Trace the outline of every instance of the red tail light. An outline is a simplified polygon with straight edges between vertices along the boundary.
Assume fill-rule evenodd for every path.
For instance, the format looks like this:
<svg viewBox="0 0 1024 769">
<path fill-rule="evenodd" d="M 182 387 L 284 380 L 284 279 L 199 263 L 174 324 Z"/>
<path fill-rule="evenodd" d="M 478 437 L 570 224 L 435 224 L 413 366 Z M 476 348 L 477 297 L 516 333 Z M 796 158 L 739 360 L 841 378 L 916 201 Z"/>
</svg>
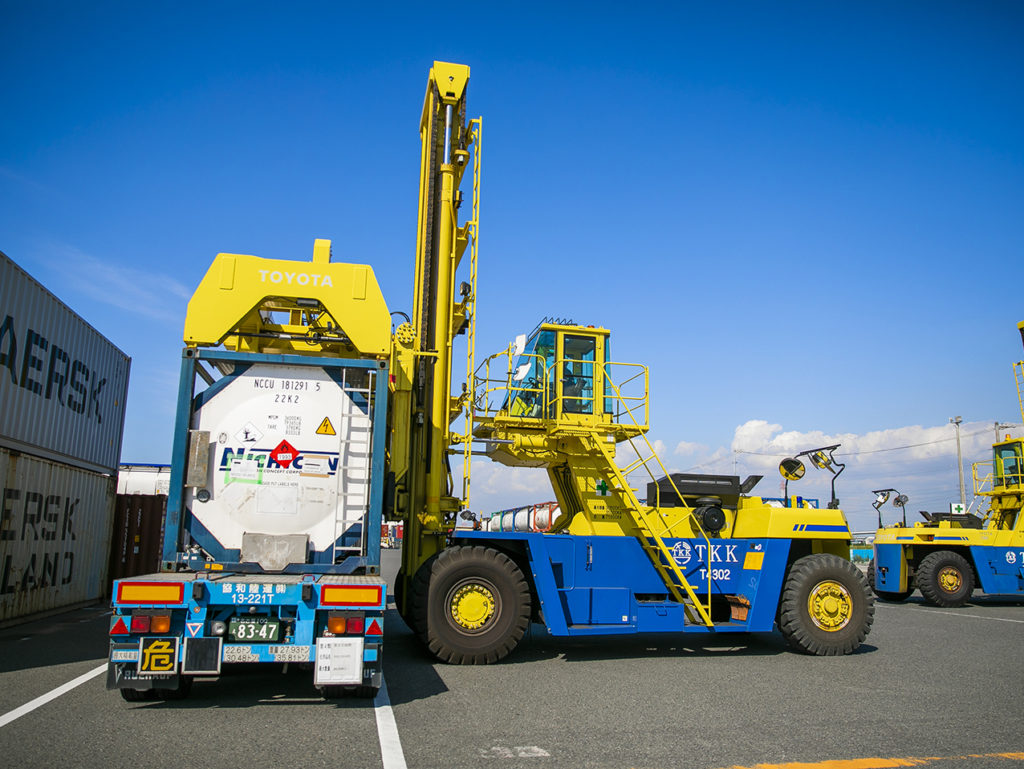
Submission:
<svg viewBox="0 0 1024 769">
<path fill-rule="evenodd" d="M 150 631 L 151 621 L 151 615 L 137 615 L 133 614 L 131 618 L 130 633 L 147 633 Z"/>
<path fill-rule="evenodd" d="M 364 621 L 362 617 L 349 617 L 347 621 L 347 633 L 353 635 L 362 634 L 364 629 Z"/>
</svg>

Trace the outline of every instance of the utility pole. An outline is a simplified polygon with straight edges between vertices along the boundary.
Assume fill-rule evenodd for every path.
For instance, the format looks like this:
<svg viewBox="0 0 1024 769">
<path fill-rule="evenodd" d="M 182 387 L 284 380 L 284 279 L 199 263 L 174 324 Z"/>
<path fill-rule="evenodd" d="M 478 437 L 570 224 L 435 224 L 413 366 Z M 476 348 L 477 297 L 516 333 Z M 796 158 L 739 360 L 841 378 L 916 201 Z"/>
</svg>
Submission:
<svg viewBox="0 0 1024 769">
<path fill-rule="evenodd" d="M 961 450 L 960 433 L 960 425 L 963 421 L 961 416 L 957 416 L 949 419 L 949 422 L 955 425 L 956 431 L 957 454 L 959 478 L 960 503 L 963 508 L 966 508 L 966 502 L 963 467 Z"/>
<path fill-rule="evenodd" d="M 1000 430 L 1005 429 L 1010 429 L 1018 426 L 1014 423 L 1003 423 L 996 421 L 994 423 L 995 437 L 995 441 L 997 444 L 1000 440 Z"/>
</svg>

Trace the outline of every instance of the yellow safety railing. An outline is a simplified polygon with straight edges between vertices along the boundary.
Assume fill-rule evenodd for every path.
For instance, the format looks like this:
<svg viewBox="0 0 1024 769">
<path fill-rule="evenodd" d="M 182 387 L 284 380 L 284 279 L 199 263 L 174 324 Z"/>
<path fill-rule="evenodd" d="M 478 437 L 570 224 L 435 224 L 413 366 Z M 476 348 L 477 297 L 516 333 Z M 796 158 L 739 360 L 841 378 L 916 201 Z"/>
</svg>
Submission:
<svg viewBox="0 0 1024 769">
<path fill-rule="evenodd" d="M 638 427 L 646 430 L 649 426 L 649 370 L 643 364 L 615 362 L 604 363 L 604 379 L 611 384 L 615 392 L 612 405 L 618 407 L 610 411 L 607 406 L 608 396 L 605 397 L 606 403 L 605 408 L 610 414 L 614 422 L 623 423 L 626 417 Z M 613 368 L 626 369 L 624 373 L 617 377 L 612 375 Z M 640 387 L 640 394 L 627 394 L 630 387 Z M 637 418 L 637 410 L 642 410 L 642 420 Z"/>
<path fill-rule="evenodd" d="M 508 349 L 490 356 L 482 362 L 473 375 L 475 390 L 473 405 L 476 419 L 500 416 L 530 419 L 549 419 L 574 418 L 583 414 L 600 416 L 602 411 L 612 424 L 631 425 L 641 431 L 649 428 L 649 370 L 642 364 L 617 362 L 597 363 L 593 361 L 561 358 L 549 366 L 545 356 L 533 353 L 516 354 L 511 344 Z M 591 381 L 591 395 L 558 395 L 550 383 L 552 371 L 561 371 L 566 364 L 584 364 L 592 367 L 594 374 L 588 375 L 573 374 Z M 575 411 L 565 408 L 569 403 L 593 403 L 592 411 Z M 516 380 L 516 373 L 525 366 L 530 371 L 541 375 Z M 624 370 L 625 376 L 618 384 L 612 380 L 612 370 Z M 602 369 L 604 387 L 595 387 L 595 374 Z"/>
<path fill-rule="evenodd" d="M 995 473 L 994 466 L 994 460 L 989 460 L 972 463 L 972 477 L 975 496 L 990 494 L 994 488 Z"/>
<path fill-rule="evenodd" d="M 511 345 L 507 350 L 490 356 L 474 371 L 473 380 L 475 388 L 473 404 L 476 419 L 496 416 L 503 411 L 510 415 L 528 418 L 542 418 L 547 412 L 548 406 L 547 392 L 542 381 L 538 381 L 534 378 L 515 380 L 516 371 L 510 363 L 514 352 Z M 518 358 L 535 360 L 543 375 L 543 379 L 548 378 L 543 356 L 535 354 L 519 354 Z M 492 375 L 492 363 L 503 359 L 508 359 L 502 376 Z M 514 413 L 515 408 L 532 411 L 538 406 L 535 414 Z"/>
<path fill-rule="evenodd" d="M 651 534 L 658 554 L 678 580 L 697 610 L 701 620 L 707 626 L 713 625 L 710 615 L 711 577 L 711 544 L 708 536 L 681 494 L 670 474 L 661 461 L 644 430 L 639 432 L 649 453 L 645 458 L 637 448 L 633 438 L 627 436 L 627 441 L 638 459 L 625 470 L 620 470 L 609 455 L 609 463 L 618 475 L 618 481 L 626 492 L 635 511 L 635 516 Z M 705 541 L 706 567 L 707 605 L 702 603 L 679 568 L 670 550 L 663 541 L 663 536 L 672 534 L 668 526 L 657 512 L 660 506 L 660 485 L 650 465 L 651 461 L 656 462 L 664 478 L 668 480 L 693 527 Z M 646 470 L 654 485 L 659 500 L 652 506 L 647 499 L 647 506 L 641 506 L 625 476 L 641 466 Z M 606 380 L 615 391 L 616 398 L 621 401 L 621 393 L 611 376 L 606 376 Z M 627 415 L 633 418 L 632 411 L 625 411 Z M 672 590 L 675 585 L 667 584 Z M 677 601 L 682 597 L 676 595 Z"/>
</svg>

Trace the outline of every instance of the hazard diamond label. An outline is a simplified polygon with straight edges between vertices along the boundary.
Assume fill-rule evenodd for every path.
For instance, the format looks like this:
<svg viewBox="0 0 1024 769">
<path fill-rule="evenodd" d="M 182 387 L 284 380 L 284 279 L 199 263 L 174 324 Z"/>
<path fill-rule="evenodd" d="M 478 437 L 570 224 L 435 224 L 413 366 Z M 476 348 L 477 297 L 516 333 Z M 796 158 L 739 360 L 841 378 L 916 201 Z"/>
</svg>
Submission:
<svg viewBox="0 0 1024 769">
<path fill-rule="evenodd" d="M 334 436 L 336 432 L 329 418 L 325 416 L 316 431 L 316 434 Z"/>
<path fill-rule="evenodd" d="M 280 466 L 287 469 L 297 456 L 298 452 L 288 441 L 282 440 L 270 453 L 270 457 Z"/>
</svg>

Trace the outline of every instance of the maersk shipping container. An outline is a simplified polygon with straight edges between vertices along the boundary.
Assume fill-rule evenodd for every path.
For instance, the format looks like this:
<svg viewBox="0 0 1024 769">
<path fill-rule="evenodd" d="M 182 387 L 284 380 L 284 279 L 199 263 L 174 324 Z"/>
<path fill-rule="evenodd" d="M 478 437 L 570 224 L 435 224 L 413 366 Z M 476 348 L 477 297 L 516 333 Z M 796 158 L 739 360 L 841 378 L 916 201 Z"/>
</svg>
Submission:
<svg viewBox="0 0 1024 769">
<path fill-rule="evenodd" d="M 0 251 L 0 435 L 0 446 L 97 472 L 116 473 L 119 462 L 130 361 L 126 355 Z"/>
<path fill-rule="evenodd" d="M 108 563 L 110 552 L 116 478 L 0 448 L 0 480 L 2 484 L 0 512 L 0 621 L 104 597 L 108 589 Z"/>
</svg>

